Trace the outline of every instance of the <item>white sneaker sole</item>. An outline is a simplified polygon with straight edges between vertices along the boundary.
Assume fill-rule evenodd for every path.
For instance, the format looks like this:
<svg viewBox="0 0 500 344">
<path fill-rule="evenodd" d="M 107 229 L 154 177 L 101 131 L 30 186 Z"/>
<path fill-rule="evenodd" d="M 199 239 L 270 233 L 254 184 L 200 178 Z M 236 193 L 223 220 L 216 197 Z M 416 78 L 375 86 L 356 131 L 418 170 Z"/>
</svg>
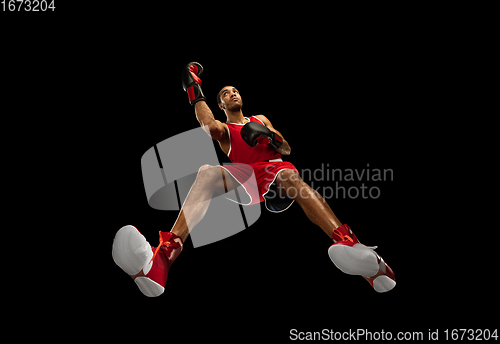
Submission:
<svg viewBox="0 0 500 344">
<path fill-rule="evenodd" d="M 351 246 L 340 244 L 333 245 L 327 250 L 330 258 L 336 267 L 346 274 L 363 276 L 373 287 L 378 293 L 386 292 L 394 288 L 396 284 L 395 280 L 386 275 L 387 267 L 383 259 L 375 253 L 373 249 L 369 248 L 362 244 L 359 243 Z M 376 276 L 373 280 L 369 277 Z M 391 269 L 392 278 L 394 277 Z"/>
<path fill-rule="evenodd" d="M 356 244 L 352 247 L 347 245 L 337 244 L 338 245 L 333 245 L 329 248 L 328 253 L 332 261 L 335 265 L 338 268 L 343 272 L 350 275 L 373 276 L 378 272 L 379 266 L 376 253 L 362 244 Z"/>
</svg>

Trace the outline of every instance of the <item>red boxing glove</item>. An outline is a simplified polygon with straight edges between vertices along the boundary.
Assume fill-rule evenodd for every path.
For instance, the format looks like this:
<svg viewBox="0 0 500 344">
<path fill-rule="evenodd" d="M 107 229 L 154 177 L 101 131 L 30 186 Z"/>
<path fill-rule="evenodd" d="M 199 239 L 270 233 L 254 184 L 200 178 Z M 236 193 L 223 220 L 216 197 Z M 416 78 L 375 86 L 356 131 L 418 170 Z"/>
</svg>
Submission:
<svg viewBox="0 0 500 344">
<path fill-rule="evenodd" d="M 189 101 L 192 106 L 197 102 L 201 100 L 205 101 L 205 98 L 200 86 L 202 82 L 199 76 L 203 73 L 203 67 L 198 62 L 192 62 L 187 64 L 184 68 L 182 72 L 182 83 L 183 89 L 187 92 Z"/>
</svg>

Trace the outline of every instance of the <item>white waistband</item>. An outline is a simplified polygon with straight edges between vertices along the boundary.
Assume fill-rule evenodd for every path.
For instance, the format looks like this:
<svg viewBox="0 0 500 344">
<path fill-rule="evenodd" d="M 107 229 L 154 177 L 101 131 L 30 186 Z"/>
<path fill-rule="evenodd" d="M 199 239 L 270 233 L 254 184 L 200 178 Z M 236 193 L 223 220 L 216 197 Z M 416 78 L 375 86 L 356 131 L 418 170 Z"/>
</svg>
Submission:
<svg viewBox="0 0 500 344">
<path fill-rule="evenodd" d="M 268 162 L 282 162 L 283 160 L 279 158 L 280 159 L 276 159 L 268 160 Z"/>
</svg>

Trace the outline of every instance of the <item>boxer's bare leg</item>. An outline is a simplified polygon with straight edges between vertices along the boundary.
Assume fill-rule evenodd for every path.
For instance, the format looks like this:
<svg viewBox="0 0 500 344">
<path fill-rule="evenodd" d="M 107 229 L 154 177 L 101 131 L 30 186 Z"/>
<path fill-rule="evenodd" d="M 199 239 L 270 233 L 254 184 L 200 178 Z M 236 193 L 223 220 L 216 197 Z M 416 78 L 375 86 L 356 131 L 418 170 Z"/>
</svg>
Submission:
<svg viewBox="0 0 500 344">
<path fill-rule="evenodd" d="M 295 199 L 304 211 L 307 216 L 313 223 L 317 225 L 332 239 L 334 229 L 340 227 L 342 224 L 335 215 L 324 198 L 301 179 L 297 172 L 290 170 L 282 170 L 276 179 L 278 188 L 278 192 L 285 193 L 287 197 Z"/>
<path fill-rule="evenodd" d="M 203 165 L 199 171 L 197 177 L 190 190 L 187 196 L 176 221 L 171 231 L 175 234 L 181 237 L 184 242 L 187 238 L 189 233 L 201 220 L 205 215 L 213 195 L 216 192 L 221 194 L 233 189 L 236 184 L 230 175 L 222 168 L 218 166 Z"/>
</svg>

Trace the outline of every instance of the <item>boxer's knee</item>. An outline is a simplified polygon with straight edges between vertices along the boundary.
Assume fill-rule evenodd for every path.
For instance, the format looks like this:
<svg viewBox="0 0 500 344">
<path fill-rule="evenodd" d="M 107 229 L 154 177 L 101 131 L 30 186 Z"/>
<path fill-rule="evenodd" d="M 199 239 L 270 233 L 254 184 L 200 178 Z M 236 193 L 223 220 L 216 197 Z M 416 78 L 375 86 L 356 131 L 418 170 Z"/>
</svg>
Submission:
<svg viewBox="0 0 500 344">
<path fill-rule="evenodd" d="M 281 197 L 285 196 L 291 199 L 302 199 L 317 198 L 321 198 L 321 196 L 305 182 L 301 178 L 297 171 L 293 170 L 285 170 L 279 173 L 277 178 L 278 186 L 278 191 Z"/>
<path fill-rule="evenodd" d="M 207 164 L 204 165 L 203 165 L 199 168 L 198 173 L 198 174 L 203 173 L 207 173 L 205 172 L 209 171 L 215 167 Z"/>
<path fill-rule="evenodd" d="M 302 180 L 299 174 L 294 170 L 287 169 L 280 172 L 277 177 L 276 180 L 278 184 L 286 188 L 291 187 L 297 187 L 302 181 Z"/>
<path fill-rule="evenodd" d="M 298 195 L 301 188 L 304 183 L 301 178 L 297 171 L 293 170 L 282 170 L 276 178 L 277 188 L 280 197 L 287 197 L 291 199 L 295 199 Z"/>
<path fill-rule="evenodd" d="M 224 177 L 224 170 L 219 166 L 204 165 L 199 168 L 197 177 L 196 182 L 208 188 L 214 189 L 218 192 L 223 193 L 226 186 L 226 182 Z"/>
<path fill-rule="evenodd" d="M 220 179 L 220 167 L 218 166 L 204 165 L 199 168 L 197 177 L 197 181 L 209 183 L 213 183 L 217 178 L 218 176 Z"/>
</svg>

